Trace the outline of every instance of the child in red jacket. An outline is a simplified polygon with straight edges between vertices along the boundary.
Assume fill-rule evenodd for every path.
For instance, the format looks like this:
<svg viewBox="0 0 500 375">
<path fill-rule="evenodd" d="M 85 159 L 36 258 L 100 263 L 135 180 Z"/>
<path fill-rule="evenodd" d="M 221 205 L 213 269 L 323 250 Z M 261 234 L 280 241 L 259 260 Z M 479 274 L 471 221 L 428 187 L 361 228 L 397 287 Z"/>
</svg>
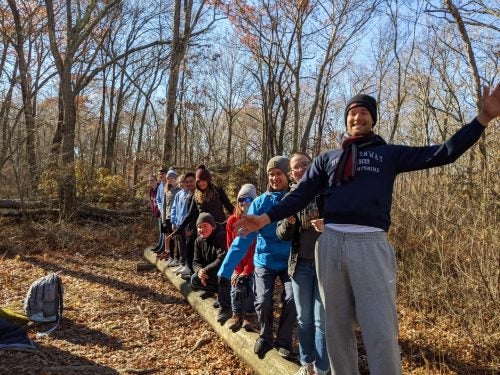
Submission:
<svg viewBox="0 0 500 375">
<path fill-rule="evenodd" d="M 254 323 L 255 319 L 255 315 L 253 285 L 253 279 L 254 265 L 253 260 L 255 249 L 255 240 L 249 248 L 245 256 L 237 266 L 233 272 L 231 279 L 231 302 L 233 314 L 227 323 L 227 327 L 235 332 L 241 328 L 247 331 L 255 331 Z M 248 208 L 253 200 L 256 196 L 256 188 L 251 184 L 244 184 L 239 191 L 237 198 L 237 204 L 234 213 L 228 218 L 226 226 L 226 234 L 227 248 L 229 249 L 233 241 L 237 235 L 232 228 L 234 224 Z"/>
</svg>

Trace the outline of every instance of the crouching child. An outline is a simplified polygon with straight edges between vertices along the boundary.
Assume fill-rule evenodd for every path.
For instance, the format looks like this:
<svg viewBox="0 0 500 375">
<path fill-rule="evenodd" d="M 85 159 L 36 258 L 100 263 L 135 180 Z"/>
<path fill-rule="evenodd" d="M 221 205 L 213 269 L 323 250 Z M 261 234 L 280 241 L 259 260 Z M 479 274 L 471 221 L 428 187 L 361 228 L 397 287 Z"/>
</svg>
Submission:
<svg viewBox="0 0 500 375">
<path fill-rule="evenodd" d="M 195 242 L 194 246 L 193 269 L 194 273 L 191 277 L 191 288 L 195 290 L 199 289 L 217 293 L 217 299 L 220 307 L 217 318 L 218 323 L 224 324 L 231 316 L 230 283 L 219 283 L 217 273 L 224 258 L 227 252 L 225 228 L 216 224 L 212 215 L 208 213 L 200 213 L 196 222 L 198 236 Z"/>
</svg>

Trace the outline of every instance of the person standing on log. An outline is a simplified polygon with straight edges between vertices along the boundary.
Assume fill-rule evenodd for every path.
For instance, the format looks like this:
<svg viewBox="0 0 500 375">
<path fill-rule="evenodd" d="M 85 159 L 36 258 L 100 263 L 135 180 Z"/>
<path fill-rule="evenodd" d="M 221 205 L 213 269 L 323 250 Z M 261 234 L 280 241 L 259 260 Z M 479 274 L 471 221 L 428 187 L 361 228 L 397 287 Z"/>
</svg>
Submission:
<svg viewBox="0 0 500 375">
<path fill-rule="evenodd" d="M 149 190 L 149 203 L 153 218 L 157 224 L 158 229 L 159 233 L 158 242 L 156 246 L 151 250 L 157 251 L 161 245 L 161 239 L 162 235 L 161 230 L 161 218 L 160 220 L 161 215 L 156 202 L 156 198 L 158 186 L 158 181 L 155 175 L 151 175 L 148 180 Z"/>
<path fill-rule="evenodd" d="M 321 219 L 324 204 L 322 195 L 316 195 L 305 208 L 278 223 L 277 235 L 280 239 L 291 241 L 292 245 L 288 265 L 288 272 L 291 278 L 297 315 L 297 335 L 299 343 L 300 360 L 302 367 L 296 375 L 325 375 L 329 373 L 329 362 L 326 345 L 325 332 L 325 314 L 323 304 L 321 300 L 315 264 L 315 245 L 320 233 L 314 228 Z M 312 160 L 306 153 L 298 152 L 293 154 L 290 160 L 291 177 L 293 181 L 290 185 L 290 191 L 294 190 L 311 164 Z"/>
<path fill-rule="evenodd" d="M 327 345 L 331 369 L 337 374 L 354 375 L 359 374 L 356 338 L 353 330 L 359 322 L 366 350 L 369 368 L 371 375 L 398 375 L 402 373 L 398 335 L 398 324 L 396 304 L 396 280 L 397 264 L 394 250 L 387 238 L 390 222 L 394 178 L 400 173 L 437 167 L 453 162 L 477 142 L 490 122 L 500 115 L 500 84 L 491 91 L 489 87 L 484 87 L 480 101 L 481 109 L 477 117 L 461 128 L 442 144 L 422 147 L 388 144 L 379 136 L 373 132 L 377 119 L 377 104 L 374 98 L 365 94 L 356 95 L 348 101 L 345 110 L 346 135 L 343 140 L 341 149 L 326 151 L 316 158 L 295 190 L 282 200 L 280 204 L 262 212 L 242 218 L 235 226 L 242 236 L 289 216 L 303 208 L 320 192 L 324 192 L 325 201 L 324 218 L 325 227 L 316 247 L 316 266 L 321 296 L 325 308 Z"/>
<path fill-rule="evenodd" d="M 269 223 L 258 232 L 244 238 L 239 236 L 233 241 L 219 271 L 219 285 L 228 283 L 236 266 L 242 260 L 253 240 L 257 239 L 254 257 L 254 276 L 255 308 L 261 330 L 254 346 L 254 351 L 261 359 L 265 357 L 266 353 L 274 347 L 280 355 L 288 359 L 293 358 L 292 347 L 292 334 L 296 319 L 296 313 L 291 282 L 288 272 L 288 260 L 290 252 L 290 241 L 281 241 L 276 234 L 277 223 Z M 267 163 L 268 188 L 266 192 L 258 196 L 252 203 L 248 210 L 249 215 L 260 214 L 267 211 L 272 207 L 278 205 L 288 191 L 289 158 L 281 156 L 275 156 Z M 275 340 L 273 340 L 274 303 L 273 296 L 275 282 L 278 277 L 283 287 L 281 298 L 282 305 L 278 329 Z"/>
</svg>

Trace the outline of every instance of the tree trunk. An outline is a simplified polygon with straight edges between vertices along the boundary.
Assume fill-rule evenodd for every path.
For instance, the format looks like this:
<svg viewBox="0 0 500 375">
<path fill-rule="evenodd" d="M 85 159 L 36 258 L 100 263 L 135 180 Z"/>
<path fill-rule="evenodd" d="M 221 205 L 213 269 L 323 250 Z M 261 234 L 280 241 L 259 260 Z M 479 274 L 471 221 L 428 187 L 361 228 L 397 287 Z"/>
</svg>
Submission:
<svg viewBox="0 0 500 375">
<path fill-rule="evenodd" d="M 76 202 L 76 179 L 74 166 L 75 156 L 75 135 L 76 113 L 75 97 L 72 90 L 71 71 L 71 63 L 64 66 L 63 76 L 61 80 L 61 88 L 63 104 L 63 109 L 64 117 L 62 125 L 62 145 L 61 149 L 62 155 L 62 172 L 60 190 L 60 202 L 61 206 L 60 213 L 62 219 L 68 219 L 74 213 Z"/>
<path fill-rule="evenodd" d="M 17 56 L 17 60 L 19 65 L 19 75 L 20 79 L 26 132 L 26 159 L 27 161 L 31 187 L 30 191 L 36 189 L 38 179 L 39 171 L 37 164 L 35 141 L 35 128 L 34 111 L 32 103 L 32 93 L 29 75 L 29 70 L 24 51 L 24 33 L 16 3 L 14 0 L 7 0 L 13 16 L 16 34 L 16 40 L 14 44 Z"/>
</svg>

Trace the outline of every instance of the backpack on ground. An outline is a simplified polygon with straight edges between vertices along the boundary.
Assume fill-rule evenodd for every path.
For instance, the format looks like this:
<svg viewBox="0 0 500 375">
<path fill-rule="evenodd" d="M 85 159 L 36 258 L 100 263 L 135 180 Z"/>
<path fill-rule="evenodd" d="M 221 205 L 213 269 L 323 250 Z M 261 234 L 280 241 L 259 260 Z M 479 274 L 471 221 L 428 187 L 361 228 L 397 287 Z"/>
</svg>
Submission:
<svg viewBox="0 0 500 375">
<path fill-rule="evenodd" d="M 31 321 L 38 322 L 56 322 L 56 325 L 44 332 L 37 333 L 37 337 L 46 336 L 57 328 L 63 315 L 63 289 L 61 280 L 57 273 L 52 273 L 33 282 L 30 287 L 25 298 L 23 308 L 26 315 Z"/>
</svg>

